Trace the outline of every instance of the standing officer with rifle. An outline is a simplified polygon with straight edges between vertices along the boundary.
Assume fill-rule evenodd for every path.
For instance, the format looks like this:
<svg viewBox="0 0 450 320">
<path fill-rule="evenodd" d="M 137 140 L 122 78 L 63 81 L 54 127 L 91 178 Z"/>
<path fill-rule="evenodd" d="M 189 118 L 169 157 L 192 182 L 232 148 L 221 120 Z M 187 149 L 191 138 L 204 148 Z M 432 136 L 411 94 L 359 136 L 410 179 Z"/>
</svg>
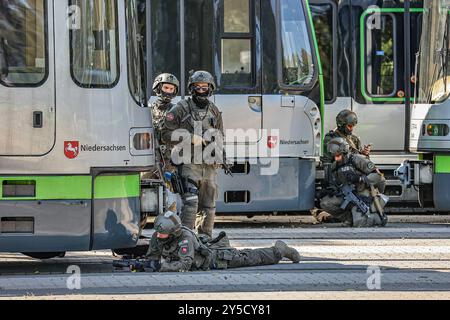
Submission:
<svg viewBox="0 0 450 320">
<path fill-rule="evenodd" d="M 162 141 L 167 144 L 176 144 L 178 140 L 174 133 L 188 132 L 190 157 L 184 157 L 178 167 L 178 174 L 181 179 L 183 191 L 183 207 L 181 217 L 183 225 L 192 230 L 196 227 L 198 232 L 211 238 L 214 226 L 216 207 L 216 200 L 218 195 L 217 186 L 217 170 L 220 166 L 226 167 L 225 160 L 223 156 L 223 122 L 221 113 L 215 104 L 209 100 L 216 87 L 213 76 L 207 71 L 196 71 L 189 77 L 188 87 L 191 97 L 181 101 L 167 113 L 162 130 Z M 211 150 L 211 146 L 214 151 L 211 155 L 214 161 L 207 161 L 204 150 Z M 172 160 L 174 158 L 177 148 L 176 146 L 172 152 Z M 211 133 L 213 137 L 207 138 Z"/>
<path fill-rule="evenodd" d="M 385 179 L 381 173 L 376 167 L 366 156 L 358 154 L 351 153 L 349 144 L 342 138 L 334 138 L 328 144 L 328 153 L 333 156 L 334 160 L 331 167 L 332 181 L 326 191 L 327 195 L 322 198 L 320 202 L 322 209 L 326 211 L 339 220 L 344 222 L 354 227 L 362 227 L 385 226 L 387 222 L 387 217 L 384 212 L 384 207 L 388 201 L 388 197 L 382 194 L 384 192 L 386 183 Z"/>
<path fill-rule="evenodd" d="M 161 133 L 167 113 L 174 107 L 172 100 L 177 96 L 179 89 L 179 80 L 173 75 L 168 73 L 164 73 L 156 77 L 153 86 L 153 90 L 157 96 L 157 100 L 151 104 L 153 125 L 155 132 L 155 137 L 158 144 L 158 153 L 159 153 L 163 171 L 171 171 L 172 167 L 171 166 L 171 145 L 162 141 Z"/>
</svg>

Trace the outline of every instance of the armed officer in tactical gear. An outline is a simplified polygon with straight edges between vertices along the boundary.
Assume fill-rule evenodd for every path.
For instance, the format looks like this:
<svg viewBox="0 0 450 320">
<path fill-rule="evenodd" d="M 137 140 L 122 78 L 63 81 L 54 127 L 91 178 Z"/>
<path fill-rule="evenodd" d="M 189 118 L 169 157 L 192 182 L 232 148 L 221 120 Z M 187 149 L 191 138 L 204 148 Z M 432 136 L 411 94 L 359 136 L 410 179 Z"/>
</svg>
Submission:
<svg viewBox="0 0 450 320">
<path fill-rule="evenodd" d="M 325 175 L 324 181 L 322 183 L 322 189 L 326 189 L 333 184 L 332 179 L 332 175 L 330 171 L 331 164 L 334 160 L 333 155 L 328 152 L 328 145 L 330 141 L 336 138 L 341 138 L 345 139 L 349 146 L 351 153 L 361 154 L 369 158 L 371 149 L 371 145 L 368 145 L 363 148 L 360 138 L 353 134 L 354 129 L 358 123 L 358 118 L 355 112 L 348 110 L 343 110 L 337 115 L 336 120 L 337 128 L 329 132 L 324 138 L 324 153 L 321 159 Z M 318 222 L 337 222 L 337 220 L 329 213 L 315 207 L 311 212 Z M 323 196 L 319 193 L 318 197 L 319 199 Z"/>
<path fill-rule="evenodd" d="M 209 99 L 216 88 L 214 78 L 208 71 L 196 71 L 189 77 L 188 86 L 191 97 L 181 101 L 166 115 L 162 132 L 162 142 L 175 144 L 179 141 L 173 141 L 173 135 L 177 130 L 182 129 L 189 133 L 191 155 L 190 159 L 184 159 L 178 167 L 178 172 L 184 185 L 183 206 L 181 217 L 183 225 L 192 230 L 196 227 L 199 234 L 203 234 L 212 237 L 216 210 L 217 188 L 217 169 L 221 164 L 216 161 L 206 161 L 203 157 L 203 150 L 212 146 L 218 146 L 214 149 L 223 150 L 223 122 L 221 112 Z M 205 132 L 212 132 L 216 132 L 216 139 L 205 139 Z M 176 147 L 172 154 L 172 159 L 177 151 Z M 219 162 L 223 162 L 223 156 Z"/>
<path fill-rule="evenodd" d="M 155 232 L 152 237 L 147 255 L 148 260 L 145 264 L 152 267 L 150 271 L 171 272 L 179 272 L 201 270 L 234 268 L 276 264 L 284 258 L 288 259 L 295 263 L 300 262 L 300 255 L 297 250 L 288 246 L 283 241 L 277 241 L 274 247 L 251 250 L 238 250 L 232 247 L 224 231 L 215 239 L 208 241 L 208 237 L 199 237 L 191 230 L 183 226 L 179 217 L 174 213 L 170 211 L 157 217 L 154 226 Z"/>
<path fill-rule="evenodd" d="M 328 153 L 332 156 L 334 161 L 331 166 L 332 178 L 332 182 L 327 191 L 329 193 L 320 200 L 321 208 L 332 215 L 336 218 L 355 227 L 384 226 L 387 222 L 387 218 L 383 210 L 389 198 L 381 194 L 385 191 L 386 180 L 376 167 L 373 162 L 363 155 L 351 152 L 351 147 L 344 138 L 335 138 L 328 142 Z M 361 212 L 364 207 L 366 207 L 367 212 Z M 354 200 L 350 200 L 353 196 L 357 196 Z"/>
<path fill-rule="evenodd" d="M 349 146 L 350 152 L 363 155 L 368 158 L 370 154 L 371 150 L 371 146 L 369 145 L 362 147 L 361 139 L 352 133 L 354 129 L 358 123 L 358 118 L 355 112 L 348 110 L 343 110 L 337 115 L 336 120 L 337 128 L 329 132 L 324 138 L 324 154 L 322 158 L 322 161 L 324 164 L 333 162 L 333 156 L 328 152 L 327 147 L 329 142 L 333 139 L 337 138 L 341 138 L 345 139 Z"/>
<path fill-rule="evenodd" d="M 171 166 L 171 146 L 168 142 L 162 141 L 161 135 L 166 115 L 174 106 L 172 101 L 177 95 L 179 91 L 179 80 L 173 75 L 168 73 L 164 73 L 158 76 L 157 76 L 152 87 L 157 97 L 157 100 L 151 104 L 153 125 L 155 132 L 156 138 L 159 144 L 161 161 L 164 165 L 164 170 L 171 171 L 172 167 Z"/>
</svg>

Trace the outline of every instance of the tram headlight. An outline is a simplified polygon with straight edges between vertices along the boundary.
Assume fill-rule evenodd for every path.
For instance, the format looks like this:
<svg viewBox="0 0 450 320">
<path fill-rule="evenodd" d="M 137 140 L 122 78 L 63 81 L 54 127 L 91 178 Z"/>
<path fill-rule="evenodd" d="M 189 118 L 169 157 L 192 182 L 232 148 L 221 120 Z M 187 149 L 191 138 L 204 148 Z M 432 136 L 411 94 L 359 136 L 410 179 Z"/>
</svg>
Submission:
<svg viewBox="0 0 450 320">
<path fill-rule="evenodd" d="M 448 136 L 450 131 L 448 126 L 445 124 L 428 124 L 426 128 L 426 133 L 427 131 L 428 136 L 437 137 L 441 137 Z"/>
</svg>

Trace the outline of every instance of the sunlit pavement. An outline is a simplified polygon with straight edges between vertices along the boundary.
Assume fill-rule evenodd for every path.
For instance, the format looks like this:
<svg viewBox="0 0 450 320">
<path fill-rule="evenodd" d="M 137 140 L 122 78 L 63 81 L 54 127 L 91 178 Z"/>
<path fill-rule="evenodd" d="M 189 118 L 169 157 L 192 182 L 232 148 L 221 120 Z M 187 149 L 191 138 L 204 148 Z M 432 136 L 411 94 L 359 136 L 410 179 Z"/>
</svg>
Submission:
<svg viewBox="0 0 450 320">
<path fill-rule="evenodd" d="M 450 224 L 433 222 L 417 224 L 407 223 L 391 223 L 387 228 L 357 229 L 344 228 L 334 225 L 297 228 L 237 228 L 227 229 L 233 245 L 239 248 L 254 248 L 272 245 L 277 239 L 282 239 L 299 250 L 302 256 L 302 263 L 294 264 L 284 261 L 278 265 L 220 271 L 177 273 L 138 273 L 118 272 L 112 271 L 112 255 L 110 251 L 82 253 L 68 253 L 65 258 L 58 258 L 45 261 L 34 260 L 19 254 L 0 254 L 0 297 L 63 299 L 183 299 L 187 296 L 191 299 L 387 299 L 450 299 Z M 81 271 L 80 278 L 66 273 L 70 265 Z"/>
</svg>

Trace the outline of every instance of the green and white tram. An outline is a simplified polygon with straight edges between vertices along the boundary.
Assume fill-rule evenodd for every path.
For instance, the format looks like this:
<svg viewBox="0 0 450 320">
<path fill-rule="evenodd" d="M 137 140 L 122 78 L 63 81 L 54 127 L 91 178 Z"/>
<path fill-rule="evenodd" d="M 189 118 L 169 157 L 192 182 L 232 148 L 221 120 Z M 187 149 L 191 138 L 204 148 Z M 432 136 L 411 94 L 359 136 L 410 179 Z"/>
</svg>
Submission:
<svg viewBox="0 0 450 320">
<path fill-rule="evenodd" d="M 148 170 L 155 164 L 150 111 L 139 99 L 141 88 L 139 80 L 142 66 L 135 1 L 105 0 L 2 0 L 0 4 L 0 105 L 2 112 L 0 124 L 0 251 L 25 252 L 36 257 L 49 257 L 60 252 L 131 247 L 135 246 L 141 233 L 140 186 L 140 172 Z"/>
<path fill-rule="evenodd" d="M 425 205 L 431 206 L 438 211 L 448 212 L 450 208 L 450 195 L 449 191 L 450 183 L 450 62 L 450 2 L 441 0 L 425 0 L 420 48 L 417 61 L 417 71 L 418 80 L 415 90 L 415 100 L 412 107 L 410 123 L 410 149 L 420 155 L 420 161 L 407 161 L 397 172 L 407 185 L 416 187 L 419 191 L 420 201 Z"/>
<path fill-rule="evenodd" d="M 237 141 L 227 133 L 225 141 L 228 147 L 235 146 L 233 178 L 220 173 L 218 181 L 219 187 L 218 212 L 227 213 L 245 212 L 304 211 L 314 207 L 316 160 L 320 154 L 322 137 L 321 102 L 324 98 L 321 83 L 321 70 L 308 2 L 296 0 L 171 0 L 159 1 L 150 1 L 146 25 L 150 35 L 148 42 L 148 79 L 152 79 L 161 72 L 169 72 L 180 78 L 183 97 L 190 70 L 204 69 L 210 71 L 216 79 L 218 90 L 212 98 L 223 113 L 225 130 L 239 130 L 246 140 Z M 279 159 L 266 155 L 252 154 L 251 150 L 265 150 L 274 146 L 279 149 Z M 260 172 L 277 161 L 279 169 L 275 175 L 265 175 Z M 229 157 L 233 154 L 227 151 Z"/>
<path fill-rule="evenodd" d="M 150 81 L 161 72 L 173 72 L 181 81 L 181 96 L 184 97 L 189 71 L 199 69 L 211 71 L 217 80 L 219 90 L 213 98 L 223 113 L 226 128 L 257 132 L 242 142 L 227 141 L 232 145 L 244 148 L 278 149 L 280 158 L 237 156 L 234 178 L 220 176 L 219 212 L 307 211 L 314 206 L 316 163 L 321 150 L 323 92 L 321 67 L 312 25 L 312 18 L 307 1 L 283 0 L 2 0 L 0 4 L 0 137 L 0 251 L 23 252 L 36 257 L 50 257 L 62 252 L 135 247 L 147 214 L 160 212 L 163 207 L 163 194 L 158 184 L 141 184 L 140 173 L 154 169 L 155 161 L 150 109 L 146 108 Z M 261 175 L 261 169 L 273 160 L 278 161 L 279 169 L 275 175 Z M 268 137 L 265 131 L 277 133 Z"/>
</svg>

